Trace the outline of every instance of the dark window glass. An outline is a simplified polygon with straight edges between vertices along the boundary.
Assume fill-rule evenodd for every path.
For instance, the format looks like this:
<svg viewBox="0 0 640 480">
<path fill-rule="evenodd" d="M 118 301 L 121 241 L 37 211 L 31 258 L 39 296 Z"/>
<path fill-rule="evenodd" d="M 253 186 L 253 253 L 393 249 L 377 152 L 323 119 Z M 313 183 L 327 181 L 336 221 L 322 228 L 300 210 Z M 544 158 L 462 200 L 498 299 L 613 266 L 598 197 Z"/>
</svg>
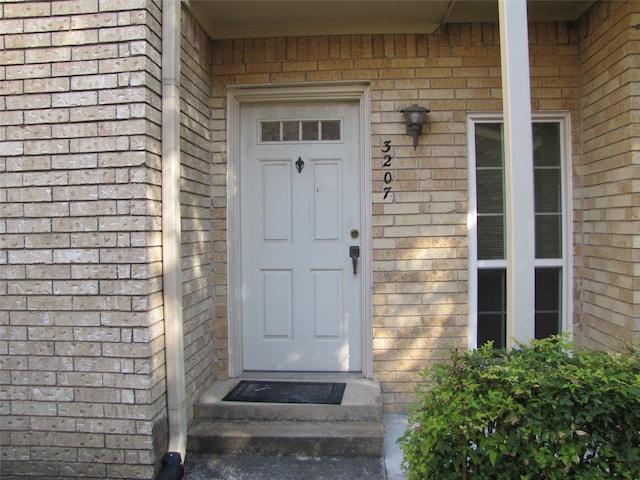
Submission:
<svg viewBox="0 0 640 480">
<path fill-rule="evenodd" d="M 545 338 L 550 336 L 559 334 L 561 330 L 562 300 L 561 285 L 562 287 L 562 269 L 558 267 L 546 268 L 536 268 L 535 275 L 535 338 Z"/>
<path fill-rule="evenodd" d="M 561 170 L 558 168 L 535 168 L 534 182 L 535 184 L 535 209 L 536 213 L 557 213 L 561 212 L 562 205 L 561 198 Z"/>
<path fill-rule="evenodd" d="M 555 123 L 534 123 L 533 128 L 534 158 L 534 169 L 535 217 L 536 258 L 562 258 L 562 182 L 560 136 L 560 124 Z"/>
<path fill-rule="evenodd" d="M 497 259 L 505 259 L 504 253 L 505 249 L 504 240 L 505 235 L 504 228 L 504 218 L 501 214 L 494 216 L 478 216 L 477 221 L 477 233 L 478 259 L 482 260 Z"/>
<path fill-rule="evenodd" d="M 280 122 L 262 122 L 261 127 L 261 141 L 266 142 L 280 142 Z"/>
<path fill-rule="evenodd" d="M 477 194 L 478 212 L 483 214 L 488 213 L 504 213 L 504 198 L 503 173 L 502 169 L 495 169 L 486 169 L 478 170 L 476 175 L 477 187 Z"/>
<path fill-rule="evenodd" d="M 476 153 L 476 173 L 477 231 L 478 259 L 504 259 L 505 226 L 504 187 L 504 168 L 502 142 L 502 123 L 477 124 L 475 141 Z"/>
<path fill-rule="evenodd" d="M 331 121 L 327 120 L 321 122 L 322 130 L 322 140 L 341 140 L 341 135 L 340 126 L 341 122 L 339 120 Z"/>
<path fill-rule="evenodd" d="M 549 258 L 562 258 L 561 246 L 562 244 L 562 233 L 561 214 L 541 215 L 537 214 L 535 219 L 536 257 L 540 259 Z"/>
<path fill-rule="evenodd" d="M 286 121 L 282 122 L 283 130 L 283 141 L 300 141 L 299 122 L 297 121 Z"/>
<path fill-rule="evenodd" d="M 559 168 L 561 164 L 560 124 L 556 122 L 541 123 L 537 122 L 533 124 L 532 130 L 534 153 L 534 167 L 554 167 Z"/>
<path fill-rule="evenodd" d="M 302 140 L 307 141 L 317 141 L 319 138 L 319 123 L 316 121 L 302 121 Z"/>
<path fill-rule="evenodd" d="M 326 141 L 341 140 L 341 120 L 290 120 L 288 121 L 269 121 L 261 122 L 261 132 L 260 137 L 262 142 L 273 142 Z"/>
<path fill-rule="evenodd" d="M 481 124 L 476 124 L 475 136 L 476 164 L 478 168 L 494 167 L 503 168 L 503 152 L 502 123 L 483 123 Z"/>
<path fill-rule="evenodd" d="M 504 348 L 506 345 L 506 269 L 480 269 L 478 272 L 478 308 L 477 345 L 480 346 L 491 340 L 495 348 Z"/>
</svg>

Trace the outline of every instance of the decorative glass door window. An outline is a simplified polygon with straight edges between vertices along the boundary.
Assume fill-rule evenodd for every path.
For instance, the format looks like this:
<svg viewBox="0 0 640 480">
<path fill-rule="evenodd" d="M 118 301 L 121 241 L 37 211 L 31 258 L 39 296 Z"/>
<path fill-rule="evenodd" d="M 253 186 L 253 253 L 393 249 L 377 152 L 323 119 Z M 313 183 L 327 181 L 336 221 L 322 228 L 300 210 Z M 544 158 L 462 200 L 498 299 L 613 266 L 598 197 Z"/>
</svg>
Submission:
<svg viewBox="0 0 640 480">
<path fill-rule="evenodd" d="M 309 142 L 332 141 L 338 141 L 342 140 L 342 125 L 341 120 L 271 120 L 260 122 L 260 138 L 262 143 L 277 142 Z"/>
<path fill-rule="evenodd" d="M 501 121 L 483 121 L 479 119 L 470 122 L 473 132 L 470 191 L 471 251 L 475 253 L 470 260 L 473 290 L 470 295 L 472 316 L 471 323 L 476 325 L 476 345 L 480 346 L 492 340 L 496 348 L 504 348 L 506 344 L 507 317 L 507 262 L 505 256 L 506 227 L 505 164 L 503 145 L 503 125 Z M 533 123 L 534 169 L 533 175 L 535 219 L 522 218 L 515 221 L 535 221 L 535 338 L 541 338 L 561 333 L 565 322 L 568 273 L 564 226 L 567 220 L 564 181 L 564 171 L 565 119 L 545 121 L 541 120 Z"/>
</svg>

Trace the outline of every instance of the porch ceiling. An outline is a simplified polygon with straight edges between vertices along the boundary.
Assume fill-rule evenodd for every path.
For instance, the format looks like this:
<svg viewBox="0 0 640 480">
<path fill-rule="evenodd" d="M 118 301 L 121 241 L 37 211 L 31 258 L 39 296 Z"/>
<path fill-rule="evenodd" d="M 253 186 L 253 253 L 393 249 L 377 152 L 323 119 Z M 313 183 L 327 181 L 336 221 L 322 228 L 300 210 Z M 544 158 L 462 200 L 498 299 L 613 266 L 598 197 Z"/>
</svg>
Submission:
<svg viewBox="0 0 640 480">
<path fill-rule="evenodd" d="M 187 4 L 210 37 L 214 39 L 237 38 L 250 38 L 280 36 L 403 33 L 431 33 L 441 25 L 447 23 L 474 22 L 498 22 L 497 0 L 182 0 Z M 596 0 L 528 0 L 529 19 L 533 21 L 576 21 Z"/>
</svg>

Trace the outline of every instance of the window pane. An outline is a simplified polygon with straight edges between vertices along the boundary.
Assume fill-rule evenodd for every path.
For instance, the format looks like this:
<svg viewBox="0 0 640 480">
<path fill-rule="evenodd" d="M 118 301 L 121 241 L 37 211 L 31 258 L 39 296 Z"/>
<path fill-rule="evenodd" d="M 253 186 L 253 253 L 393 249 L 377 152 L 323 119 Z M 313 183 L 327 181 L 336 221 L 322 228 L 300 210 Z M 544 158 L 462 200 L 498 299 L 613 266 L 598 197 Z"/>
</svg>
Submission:
<svg viewBox="0 0 640 480">
<path fill-rule="evenodd" d="M 309 141 L 317 141 L 319 138 L 319 130 L 318 125 L 319 125 L 317 121 L 302 121 L 302 140 Z"/>
<path fill-rule="evenodd" d="M 322 131 L 322 140 L 340 140 L 341 138 L 340 125 L 341 123 L 338 119 L 333 121 L 321 121 Z"/>
<path fill-rule="evenodd" d="M 495 269 L 478 269 L 478 310 L 487 313 L 503 312 L 506 308 L 506 298 L 505 294 L 506 276 L 506 269 L 501 268 Z"/>
<path fill-rule="evenodd" d="M 561 333 L 562 272 L 562 268 L 537 268 L 535 272 L 535 338 L 544 338 Z"/>
<path fill-rule="evenodd" d="M 544 123 L 535 122 L 533 125 L 534 167 L 547 167 L 551 166 L 560 167 L 561 163 L 560 124 L 556 122 Z"/>
<path fill-rule="evenodd" d="M 478 259 L 504 259 L 505 224 L 504 211 L 504 173 L 502 127 L 502 123 L 492 123 L 490 124 L 476 124 L 475 138 L 476 146 L 476 192 L 478 217 L 477 218 L 477 233 Z"/>
<path fill-rule="evenodd" d="M 261 141 L 266 142 L 276 142 L 280 141 L 280 122 L 261 122 Z"/>
<path fill-rule="evenodd" d="M 480 269 L 478 272 L 478 312 L 477 345 L 480 346 L 493 339 L 495 348 L 504 348 L 506 345 L 506 269 Z"/>
<path fill-rule="evenodd" d="M 494 215 L 490 216 L 479 216 L 477 219 L 477 231 L 478 259 L 484 260 L 493 259 L 504 259 L 504 217 L 501 215 Z"/>
<path fill-rule="evenodd" d="M 562 258 L 562 180 L 561 159 L 560 124 L 556 122 L 533 124 L 534 163 L 535 210 L 536 214 L 535 224 L 536 234 L 536 258 Z"/>
<path fill-rule="evenodd" d="M 506 347 L 506 343 L 505 339 L 506 335 L 506 329 L 505 316 L 500 314 L 488 314 L 478 313 L 478 323 L 477 344 L 478 348 L 490 341 L 493 341 L 493 347 L 497 349 L 502 349 Z"/>
<path fill-rule="evenodd" d="M 299 141 L 300 138 L 299 133 L 299 121 L 286 121 L 282 122 L 283 126 L 283 141 Z"/>
<path fill-rule="evenodd" d="M 558 168 L 536 168 L 534 176 L 535 192 L 535 209 L 536 213 L 561 212 L 561 170 Z"/>
<path fill-rule="evenodd" d="M 475 138 L 476 144 L 476 162 L 477 168 L 488 167 L 498 167 L 502 168 L 503 164 L 502 131 L 502 123 L 494 123 L 492 124 L 476 124 Z"/>
<path fill-rule="evenodd" d="M 562 258 L 562 237 L 561 216 L 558 214 L 552 214 L 550 215 L 536 215 L 535 224 L 535 240 L 536 258 L 540 259 L 553 258 Z"/>
<path fill-rule="evenodd" d="M 503 175 L 501 169 L 492 169 L 488 170 L 477 170 L 477 201 L 479 213 L 503 213 L 504 209 L 503 190 Z"/>
</svg>

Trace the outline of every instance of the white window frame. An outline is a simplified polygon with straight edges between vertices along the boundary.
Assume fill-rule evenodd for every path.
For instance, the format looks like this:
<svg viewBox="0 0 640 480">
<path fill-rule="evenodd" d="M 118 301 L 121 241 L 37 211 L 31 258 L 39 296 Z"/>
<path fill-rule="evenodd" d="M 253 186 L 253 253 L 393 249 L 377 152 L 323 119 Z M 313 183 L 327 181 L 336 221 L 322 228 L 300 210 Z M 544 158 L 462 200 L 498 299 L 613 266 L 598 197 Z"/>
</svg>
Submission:
<svg viewBox="0 0 640 480">
<path fill-rule="evenodd" d="M 562 259 L 534 259 L 534 267 L 562 267 L 562 275 L 561 328 L 563 333 L 572 334 L 573 296 L 572 221 L 573 217 L 572 196 L 570 116 L 569 112 L 548 112 L 546 113 L 533 113 L 532 118 L 534 123 L 558 122 L 560 126 L 561 171 L 562 179 L 562 211 L 563 215 L 562 228 Z M 478 313 L 477 309 L 478 295 L 477 275 L 480 268 L 507 268 L 507 259 L 499 260 L 478 260 L 477 229 L 476 153 L 475 144 L 475 125 L 481 123 L 504 123 L 504 117 L 500 114 L 488 114 L 479 113 L 467 115 L 468 183 L 468 233 L 469 255 L 469 299 L 468 344 L 470 349 L 477 348 Z M 533 183 L 533 170 L 530 179 Z M 507 319 L 509 323 L 514 319 Z"/>
</svg>

